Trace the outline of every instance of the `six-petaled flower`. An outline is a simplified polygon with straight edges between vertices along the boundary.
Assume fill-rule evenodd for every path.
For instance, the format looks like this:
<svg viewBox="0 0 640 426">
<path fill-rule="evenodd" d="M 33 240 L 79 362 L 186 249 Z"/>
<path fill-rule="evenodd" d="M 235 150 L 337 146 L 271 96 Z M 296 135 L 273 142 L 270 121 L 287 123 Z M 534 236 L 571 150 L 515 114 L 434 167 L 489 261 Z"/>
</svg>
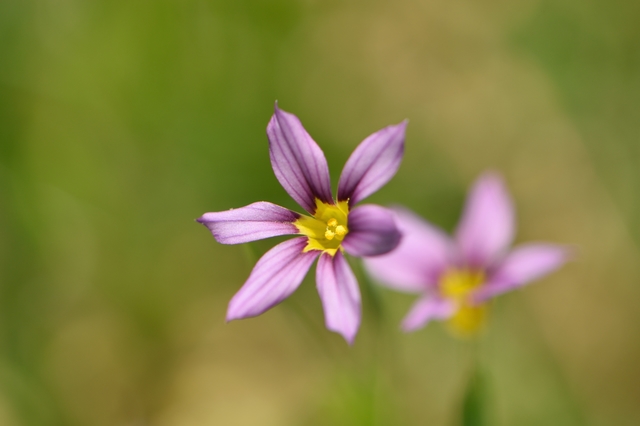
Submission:
<svg viewBox="0 0 640 426">
<path fill-rule="evenodd" d="M 285 299 L 299 286 L 315 259 L 319 257 L 316 273 L 316 284 L 323 306 L 327 328 L 342 334 L 349 343 L 353 342 L 361 321 L 361 304 L 359 288 L 355 276 L 345 258 L 343 252 L 359 257 L 374 256 L 386 253 L 397 246 L 401 235 L 397 228 L 391 210 L 372 204 L 354 206 L 359 202 L 379 189 L 395 175 L 403 157 L 406 122 L 387 127 L 367 137 L 355 150 L 346 163 L 339 180 L 336 200 L 332 196 L 328 167 L 323 152 L 306 131 L 296 116 L 281 110 L 277 106 L 267 128 L 271 163 L 277 179 L 292 198 L 311 215 L 304 215 L 268 202 L 257 202 L 241 208 L 220 212 L 207 213 L 197 220 L 208 227 L 217 241 L 224 244 L 237 244 L 281 235 L 296 234 L 303 235 L 276 245 L 258 261 L 244 285 L 234 296 L 228 306 L 227 321 L 257 316 Z"/>
<path fill-rule="evenodd" d="M 439 229 L 406 209 L 395 207 L 396 222 L 403 235 L 401 242 L 395 250 L 385 255 L 365 260 L 365 267 L 380 283 L 396 290 L 419 293 L 420 297 L 403 320 L 402 327 L 407 332 L 424 326 L 431 320 L 448 320 L 450 327 L 456 334 L 466 336 L 474 334 L 483 325 L 487 308 L 485 302 L 492 297 L 521 286 L 554 270 L 566 262 L 569 254 L 567 248 L 555 244 L 538 243 L 522 245 L 508 252 L 514 233 L 514 213 L 511 200 L 500 177 L 493 173 L 486 173 L 477 180 L 468 197 L 462 218 L 452 239 Z"/>
</svg>

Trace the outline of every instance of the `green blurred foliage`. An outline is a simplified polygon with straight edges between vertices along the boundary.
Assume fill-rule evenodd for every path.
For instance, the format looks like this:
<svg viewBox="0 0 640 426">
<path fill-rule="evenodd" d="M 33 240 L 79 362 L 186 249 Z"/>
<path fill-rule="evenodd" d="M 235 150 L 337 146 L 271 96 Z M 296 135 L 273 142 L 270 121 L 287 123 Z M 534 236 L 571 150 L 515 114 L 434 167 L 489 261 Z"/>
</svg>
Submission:
<svg viewBox="0 0 640 426">
<path fill-rule="evenodd" d="M 515 42 L 536 56 L 553 82 L 562 103 L 580 131 L 598 174 L 620 207 L 634 238 L 640 243 L 640 202 L 638 195 L 640 191 L 640 143 L 639 138 L 640 100 L 640 54 L 638 50 L 640 30 L 636 20 L 640 15 L 640 7 L 637 3 L 620 0 L 612 2 L 578 2 L 565 0 L 560 2 L 543 1 L 528 23 L 513 34 Z"/>
<path fill-rule="evenodd" d="M 526 0 L 440 1 L 196 0 L 4 0 L 0 5 L 0 425 L 43 425 L 450 425 L 458 423 L 472 365 L 479 361 L 490 378 L 492 425 L 638 425 L 640 300 L 640 54 L 639 8 L 635 1 Z M 265 128 L 277 99 L 282 108 L 297 114 L 328 157 L 334 185 L 346 159 L 361 139 L 386 125 L 409 119 L 406 156 L 397 177 L 369 200 L 406 205 L 448 231 L 454 230 L 468 186 L 480 172 L 491 167 L 503 173 L 518 206 L 519 240 L 549 240 L 577 245 L 577 261 L 528 289 L 496 300 L 489 329 L 473 356 L 468 343 L 455 341 L 439 323 L 405 336 L 396 327 L 414 298 L 371 287 L 362 277 L 364 319 L 354 347 L 325 329 L 312 271 L 293 297 L 259 318 L 224 324 L 226 303 L 246 278 L 255 260 L 279 239 L 239 246 L 219 246 L 194 219 L 202 214 L 265 200 L 299 210 L 274 178 L 269 162 Z"/>
</svg>

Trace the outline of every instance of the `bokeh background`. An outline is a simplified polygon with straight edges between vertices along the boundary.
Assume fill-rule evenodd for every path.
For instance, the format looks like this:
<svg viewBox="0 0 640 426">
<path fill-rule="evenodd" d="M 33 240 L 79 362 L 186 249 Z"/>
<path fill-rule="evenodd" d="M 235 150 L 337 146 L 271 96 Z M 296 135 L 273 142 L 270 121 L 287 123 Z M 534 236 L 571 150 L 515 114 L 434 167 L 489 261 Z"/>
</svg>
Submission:
<svg viewBox="0 0 640 426">
<path fill-rule="evenodd" d="M 486 404 L 494 425 L 639 425 L 640 416 L 640 2 L 629 0 L 391 0 L 227 0 L 3 0 L 0 4 L 0 425 L 187 425 L 456 425 L 474 361 L 483 364 Z M 270 168 L 265 130 L 276 99 L 283 109 L 296 113 L 327 155 L 334 183 L 351 151 L 368 133 L 409 118 L 405 158 L 397 177 L 369 200 L 383 204 L 402 203 L 449 231 L 455 226 L 469 186 L 482 170 L 495 169 L 504 175 L 518 209 L 518 241 L 543 240 L 576 245 L 579 257 L 558 272 L 495 302 L 487 333 L 476 343 L 456 341 L 440 323 L 406 336 L 397 327 L 414 297 L 386 291 L 363 283 L 364 320 L 354 347 L 348 347 L 340 336 L 325 330 L 312 273 L 290 299 L 258 318 L 224 324 L 226 304 L 247 277 L 256 258 L 274 244 L 273 240 L 240 246 L 221 246 L 194 219 L 202 214 L 265 200 L 300 210 L 278 184 Z"/>
</svg>

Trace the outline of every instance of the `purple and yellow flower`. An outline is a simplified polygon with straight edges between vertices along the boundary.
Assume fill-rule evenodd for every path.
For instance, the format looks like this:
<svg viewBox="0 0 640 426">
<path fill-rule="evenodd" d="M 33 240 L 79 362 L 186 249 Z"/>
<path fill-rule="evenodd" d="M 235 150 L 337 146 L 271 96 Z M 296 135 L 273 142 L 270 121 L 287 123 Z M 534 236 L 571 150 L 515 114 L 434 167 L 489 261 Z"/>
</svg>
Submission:
<svg viewBox="0 0 640 426">
<path fill-rule="evenodd" d="M 387 183 L 397 172 L 403 155 L 406 122 L 387 127 L 367 137 L 354 151 L 345 165 L 338 184 L 337 199 L 333 198 L 326 159 L 321 149 L 306 131 L 296 116 L 281 110 L 277 107 L 267 127 L 271 163 L 277 179 L 292 198 L 310 214 L 301 214 L 268 202 L 257 202 L 241 208 L 204 214 L 198 221 L 208 227 L 217 241 L 224 244 L 238 244 L 281 235 L 297 234 L 301 236 L 280 243 L 264 254 L 255 266 L 246 282 L 230 301 L 226 317 L 227 321 L 260 315 L 286 298 L 299 286 L 315 259 L 319 257 L 316 273 L 316 284 L 323 305 L 326 327 L 343 335 L 349 343 L 353 342 L 361 321 L 361 300 L 357 280 L 345 258 L 344 252 L 357 257 L 375 256 L 386 253 L 396 247 L 401 237 L 390 210 L 373 204 L 354 206 Z"/>
<path fill-rule="evenodd" d="M 421 294 L 402 322 L 403 331 L 411 331 L 422 327 L 432 320 L 447 320 L 452 331 L 459 336 L 469 336 L 478 332 L 484 323 L 487 312 L 486 302 L 495 296 L 522 286 L 558 268 L 567 261 L 569 253 L 566 247 L 545 243 L 534 243 L 522 245 L 508 251 L 514 235 L 514 211 L 511 200 L 500 177 L 493 173 L 486 173 L 476 181 L 467 199 L 463 215 L 452 239 L 442 231 L 406 209 L 394 208 L 397 225 L 404 236 L 397 248 L 388 254 L 365 260 L 365 267 L 380 283 L 396 290 Z"/>
</svg>

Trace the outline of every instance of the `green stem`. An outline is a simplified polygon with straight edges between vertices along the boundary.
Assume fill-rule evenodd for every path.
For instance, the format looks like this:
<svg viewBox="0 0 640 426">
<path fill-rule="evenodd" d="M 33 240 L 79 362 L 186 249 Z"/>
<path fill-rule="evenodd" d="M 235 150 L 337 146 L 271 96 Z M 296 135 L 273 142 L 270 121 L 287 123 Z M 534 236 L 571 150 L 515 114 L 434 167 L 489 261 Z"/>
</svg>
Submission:
<svg viewBox="0 0 640 426">
<path fill-rule="evenodd" d="M 493 424 L 491 414 L 492 406 L 492 402 L 488 380 L 488 376 L 484 370 L 480 359 L 481 355 L 479 339 L 474 339 L 465 346 L 469 349 L 470 367 L 468 383 L 463 397 L 460 422 L 461 426 L 488 426 Z"/>
</svg>

